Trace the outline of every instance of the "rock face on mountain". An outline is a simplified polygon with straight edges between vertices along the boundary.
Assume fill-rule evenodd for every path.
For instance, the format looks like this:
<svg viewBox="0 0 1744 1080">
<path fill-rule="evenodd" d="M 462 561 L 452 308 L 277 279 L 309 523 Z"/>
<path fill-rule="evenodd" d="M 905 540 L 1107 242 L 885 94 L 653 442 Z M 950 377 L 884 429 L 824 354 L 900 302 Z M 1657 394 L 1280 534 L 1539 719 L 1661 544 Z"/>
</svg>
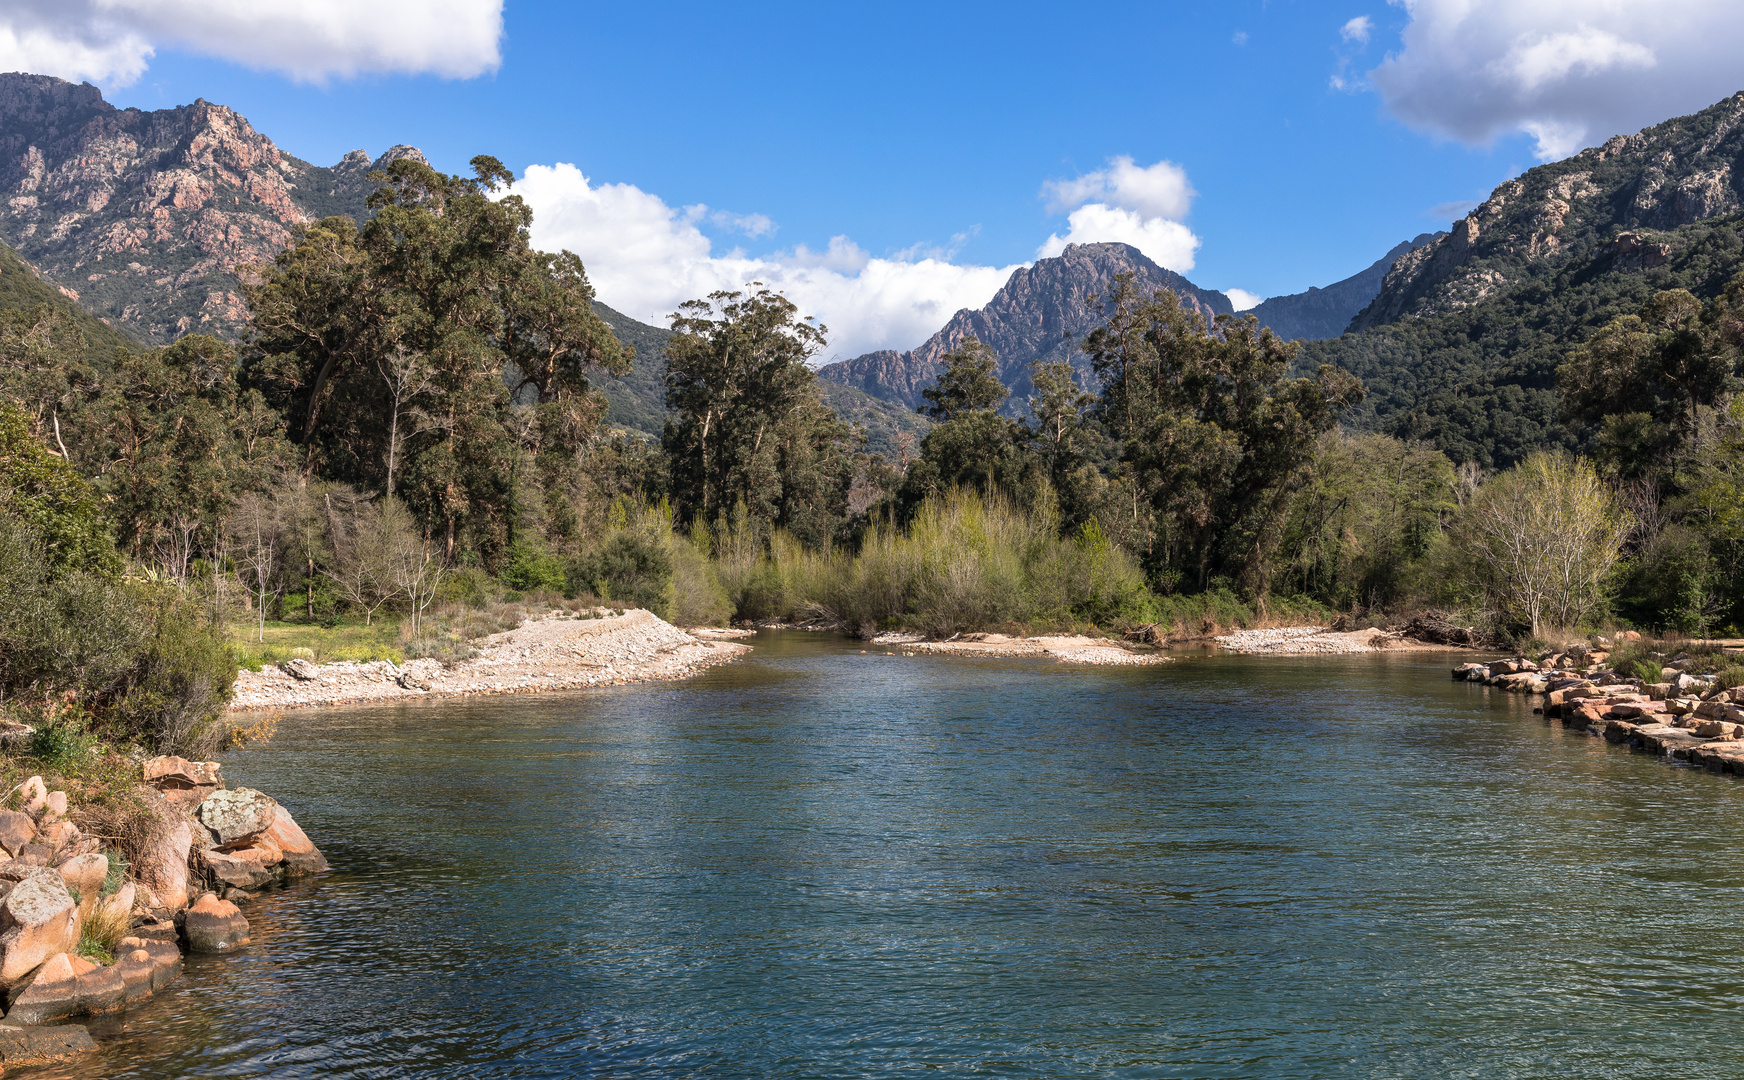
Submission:
<svg viewBox="0 0 1744 1080">
<path fill-rule="evenodd" d="M 998 357 L 998 376 L 1012 392 L 1007 411 L 1018 411 L 1031 389 L 1029 370 L 1032 363 L 1066 360 L 1088 377 L 1090 360 L 1078 347 L 1088 333 L 1103 322 L 1102 311 L 1090 299 L 1107 291 L 1117 273 L 1132 272 L 1139 287 L 1150 294 L 1166 288 L 1181 296 L 1185 305 L 1209 316 L 1232 313 L 1232 305 L 1222 293 L 1198 288 L 1185 278 L 1154 263 L 1135 248 L 1119 243 L 1069 245 L 1060 256 L 1040 260 L 1033 266 L 1016 271 L 987 306 L 975 311 L 961 310 L 927 342 L 910 352 L 879 351 L 821 367 L 819 376 L 913 408 L 922 403 L 921 391 L 934 384 L 941 370 L 940 358 L 971 335 L 992 346 Z"/>
<path fill-rule="evenodd" d="M 289 242 L 294 225 L 334 214 L 365 215 L 369 172 L 400 156 L 423 156 L 411 147 L 396 147 L 372 162 L 364 151 L 354 151 L 332 168 L 319 168 L 283 152 L 235 111 L 200 99 L 191 105 L 157 111 L 117 110 L 92 86 L 33 74 L 0 74 L 0 234 L 65 292 L 109 323 L 157 345 L 194 330 L 234 336 L 246 316 L 235 268 L 269 260 Z"/>
<path fill-rule="evenodd" d="M 1493 195 L 1439 240 L 1401 256 L 1387 274 L 1377 298 L 1351 323 L 1353 331 L 1409 318 L 1458 312 L 1528 278 L 1608 248 L 1620 269 L 1647 267 L 1666 257 L 1653 234 L 1738 211 L 1744 204 L 1744 92 L 1693 115 L 1673 119 L 1629 136 L 1618 136 L 1563 161 L 1540 166 L 1496 188 Z"/>
<path fill-rule="evenodd" d="M 1426 233 L 1394 247 L 1372 265 L 1357 274 L 1322 288 L 1312 287 L 1305 292 L 1269 298 L 1243 314 L 1254 315 L 1261 324 L 1283 338 L 1315 340 L 1337 337 L 1344 333 L 1354 317 L 1369 305 L 1379 293 L 1385 276 L 1399 258 L 1442 237 L 1445 233 Z"/>
</svg>

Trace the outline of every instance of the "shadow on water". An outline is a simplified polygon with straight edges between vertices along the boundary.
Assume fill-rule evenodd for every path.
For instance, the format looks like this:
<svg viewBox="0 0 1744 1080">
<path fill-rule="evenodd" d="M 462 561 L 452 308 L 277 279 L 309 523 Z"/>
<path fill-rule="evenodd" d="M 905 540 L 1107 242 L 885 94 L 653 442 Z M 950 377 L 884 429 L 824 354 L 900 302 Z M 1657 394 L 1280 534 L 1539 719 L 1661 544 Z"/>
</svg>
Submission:
<svg viewBox="0 0 1744 1080">
<path fill-rule="evenodd" d="M 279 795 L 328 853 L 334 872 L 249 905 L 254 944 L 236 957 L 192 959 L 178 988 L 97 1026 L 104 1051 L 81 1062 L 12 1072 L 31 1077 L 892 1077 L 914 1074 L 1034 1077 L 1724 1077 L 1744 1070 L 1736 1039 L 1744 982 L 1736 925 L 1744 819 L 1738 782 L 1660 763 L 1544 725 L 1523 699 L 1448 680 L 1442 654 L 1297 658 L 1197 657 L 1157 668 L 1080 669 L 1042 661 L 905 658 L 830 637 L 764 633 L 752 658 L 683 684 L 287 715 L 274 744 L 227 760 L 227 777 Z"/>
</svg>

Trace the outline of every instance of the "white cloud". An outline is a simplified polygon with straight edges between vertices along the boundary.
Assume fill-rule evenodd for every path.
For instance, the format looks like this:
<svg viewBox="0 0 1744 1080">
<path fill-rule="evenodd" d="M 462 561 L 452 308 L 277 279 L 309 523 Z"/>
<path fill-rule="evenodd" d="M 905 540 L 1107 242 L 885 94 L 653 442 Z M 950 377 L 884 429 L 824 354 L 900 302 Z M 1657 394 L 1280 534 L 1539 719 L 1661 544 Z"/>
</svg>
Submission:
<svg viewBox="0 0 1744 1080">
<path fill-rule="evenodd" d="M 532 165 L 514 189 L 534 208 L 533 240 L 543 250 L 574 250 L 583 260 L 601 301 L 639 320 L 662 326 L 680 303 L 719 290 L 741 290 L 755 280 L 784 293 L 804 314 L 816 316 L 829 327 L 830 346 L 824 359 L 850 357 L 878 348 L 909 349 L 923 342 L 960 309 L 983 307 L 1017 267 L 964 266 L 934 256 L 916 259 L 872 257 L 845 236 L 835 236 L 821 253 L 799 245 L 788 253 L 756 258 L 736 250 L 716 256 L 690 209 L 669 207 L 661 198 L 629 184 L 593 183 L 574 164 Z"/>
<path fill-rule="evenodd" d="M 1343 40 L 1360 44 L 1367 44 L 1370 39 L 1374 25 L 1372 19 L 1366 15 L 1353 17 L 1343 25 L 1340 32 Z"/>
<path fill-rule="evenodd" d="M 1708 106 L 1744 87 L 1744 4 L 1728 0 L 1393 0 L 1410 14 L 1401 49 L 1369 74 L 1391 112 L 1413 127 L 1476 145 L 1515 130 L 1532 135 L 1539 159 L 1561 158 L 1585 146 Z"/>
<path fill-rule="evenodd" d="M 21 70 L 114 87 L 127 86 L 142 76 L 157 48 L 176 47 L 313 82 L 368 73 L 425 73 L 462 79 L 493 71 L 501 64 L 502 0 L 222 0 L 8 0 L 0 10 L 0 70 Z"/>
<path fill-rule="evenodd" d="M 1250 38 L 1246 31 L 1238 30 L 1232 35 L 1232 43 L 1237 46 L 1243 46 L 1247 44 Z"/>
<path fill-rule="evenodd" d="M 1189 184 L 1184 168 L 1164 160 L 1147 167 L 1137 166 L 1129 155 L 1110 158 L 1108 167 L 1070 180 L 1048 182 L 1043 188 L 1053 197 L 1048 208 L 1056 211 L 1070 209 L 1093 201 L 1136 212 L 1146 217 L 1181 218 L 1186 216 L 1196 193 Z"/>
<path fill-rule="evenodd" d="M 1068 231 L 1064 237 L 1054 233 L 1038 248 L 1037 257 L 1044 258 L 1059 255 L 1069 243 L 1122 242 L 1137 248 L 1158 264 L 1183 275 L 1193 268 L 1200 240 L 1182 223 L 1161 218 L 1146 218 L 1136 212 L 1100 203 L 1091 203 L 1074 210 L 1068 217 Z"/>
<path fill-rule="evenodd" d="M 1256 306 L 1263 301 L 1263 297 L 1239 288 L 1222 289 L 1225 296 L 1230 300 L 1235 311 L 1239 312 L 1248 310 Z"/>
<path fill-rule="evenodd" d="M 723 211 L 714 211 L 708 214 L 708 219 L 717 226 L 752 238 L 756 238 L 774 233 L 777 227 L 774 221 L 765 215 L 756 213 L 742 215 Z M 699 212 L 706 211 L 706 207 L 697 207 Z"/>
<path fill-rule="evenodd" d="M 1128 155 L 1111 158 L 1107 167 L 1070 180 L 1050 181 L 1043 186 L 1052 212 L 1069 211 L 1067 235 L 1052 234 L 1038 249 L 1037 257 L 1052 257 L 1072 243 L 1123 242 L 1138 248 L 1159 265 L 1183 274 L 1192 269 L 1200 240 L 1178 219 L 1186 217 L 1195 194 L 1182 167 L 1164 160 L 1141 168 Z"/>
</svg>

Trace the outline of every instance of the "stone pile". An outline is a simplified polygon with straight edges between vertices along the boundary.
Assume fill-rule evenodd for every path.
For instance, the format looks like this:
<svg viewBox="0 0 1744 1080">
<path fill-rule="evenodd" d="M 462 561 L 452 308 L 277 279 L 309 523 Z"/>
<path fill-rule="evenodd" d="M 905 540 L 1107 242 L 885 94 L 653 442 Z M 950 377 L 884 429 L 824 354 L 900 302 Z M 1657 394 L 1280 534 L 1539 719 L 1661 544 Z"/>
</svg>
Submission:
<svg viewBox="0 0 1744 1080">
<path fill-rule="evenodd" d="M 1694 676 L 1675 667 L 1663 667 L 1660 682 L 1647 683 L 1638 678 L 1624 676 L 1603 666 L 1607 653 L 1583 650 L 1548 658 L 1543 665 L 1523 657 L 1462 665 L 1452 670 L 1454 679 L 1478 682 L 1511 692 L 1544 696 L 1545 702 L 1538 711 L 1570 728 L 1642 751 L 1683 761 L 1715 771 L 1744 775 L 1744 687 L 1721 687 L 1714 676 Z"/>
<path fill-rule="evenodd" d="M 149 835 L 136 838 L 134 863 L 114 862 L 98 838 L 81 835 L 65 792 L 47 790 L 41 777 L 32 776 L 0 800 L 0 820 L 0 1000 L 6 1012 L 0 1035 L 0 1065 L 34 1062 L 95 1048 L 82 1029 L 55 1028 L 56 1038 L 24 1037 L 11 1030 L 79 1015 L 111 1012 L 163 988 L 180 975 L 184 951 L 222 953 L 248 943 L 248 922 L 230 898 L 247 898 L 264 885 L 326 869 L 325 859 L 281 804 L 259 791 L 226 788 L 218 763 L 161 757 L 143 762 L 141 787 L 135 793 L 157 812 Z M 86 928 L 97 924 L 121 933 L 109 962 L 84 939 Z"/>
<path fill-rule="evenodd" d="M 1426 643 L 1413 639 L 1402 633 L 1385 631 L 1377 628 L 1340 632 L 1326 626 L 1272 628 L 1237 631 L 1213 638 L 1222 649 L 1235 653 L 1276 655 L 1360 653 L 1409 648 L 1443 648 L 1439 643 Z"/>
<path fill-rule="evenodd" d="M 476 657 L 447 666 L 435 659 L 415 659 L 398 666 L 391 661 L 316 663 L 298 658 L 257 672 L 238 672 L 232 710 L 284 709 L 395 700 L 565 690 L 684 678 L 743 655 L 750 647 L 730 641 L 698 639 L 646 611 L 633 608 L 621 614 L 586 619 L 558 613 L 527 620 L 514 630 L 480 639 Z"/>
</svg>

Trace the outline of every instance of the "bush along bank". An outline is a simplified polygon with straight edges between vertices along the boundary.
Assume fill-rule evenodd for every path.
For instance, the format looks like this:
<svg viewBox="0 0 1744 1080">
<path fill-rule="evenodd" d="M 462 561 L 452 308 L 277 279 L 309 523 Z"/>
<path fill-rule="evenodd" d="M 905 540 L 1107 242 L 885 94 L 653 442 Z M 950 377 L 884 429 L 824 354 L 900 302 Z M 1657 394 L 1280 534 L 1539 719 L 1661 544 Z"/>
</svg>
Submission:
<svg viewBox="0 0 1744 1080">
<path fill-rule="evenodd" d="M 1678 668 L 1679 658 L 1659 670 L 1659 682 L 1612 668 L 1607 654 L 1579 649 L 1545 658 L 1542 664 L 1521 656 L 1484 664 L 1466 664 L 1451 670 L 1455 679 L 1479 682 L 1512 692 L 1544 696 L 1544 704 L 1535 710 L 1573 730 L 1710 770 L 1744 776 L 1744 685 L 1730 686 L 1719 675 L 1694 675 Z"/>
<path fill-rule="evenodd" d="M 33 1031 L 28 1028 L 76 1016 L 114 1012 L 172 983 L 180 974 L 185 952 L 227 953 L 249 943 L 249 925 L 234 900 L 252 898 L 263 887 L 327 869 L 325 858 L 283 807 L 264 792 L 226 787 L 218 763 L 160 756 L 143 762 L 125 807 L 72 805 L 65 791 L 49 790 L 41 776 L 31 776 L 0 800 L 0 856 L 0 985 L 4 990 L 5 1018 L 0 1024 L 0 1065 L 42 1062 L 96 1049 L 85 1030 L 69 1024 Z"/>
</svg>

